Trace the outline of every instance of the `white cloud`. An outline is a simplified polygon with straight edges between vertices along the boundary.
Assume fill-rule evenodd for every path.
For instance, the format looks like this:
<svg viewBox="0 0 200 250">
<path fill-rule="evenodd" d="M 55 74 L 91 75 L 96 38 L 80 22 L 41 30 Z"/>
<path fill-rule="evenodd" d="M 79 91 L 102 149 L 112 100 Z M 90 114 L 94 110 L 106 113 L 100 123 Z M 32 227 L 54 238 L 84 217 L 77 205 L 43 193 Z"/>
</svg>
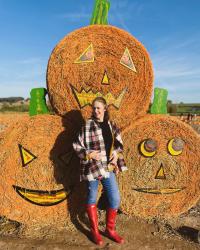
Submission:
<svg viewBox="0 0 200 250">
<path fill-rule="evenodd" d="M 76 21 L 79 21 L 81 19 L 87 19 L 89 20 L 91 16 L 91 14 L 87 13 L 82 13 L 76 12 L 78 13 L 65 13 L 57 15 L 57 17 L 64 19 L 67 19 L 67 21 L 74 21 L 72 22 Z"/>
<path fill-rule="evenodd" d="M 40 58 L 24 58 L 26 59 L 15 60 L 7 62 L 1 62 L 0 60 L 0 96 L 2 97 L 13 96 L 18 96 L 29 97 L 29 93 L 32 88 L 41 87 L 45 87 L 46 83 L 46 66 L 47 62 L 44 59 Z"/>
<path fill-rule="evenodd" d="M 109 13 L 108 19 L 110 24 L 115 23 L 117 27 L 118 25 L 122 28 L 129 32 L 130 32 L 130 27 L 132 30 L 135 22 L 133 21 L 136 20 L 141 14 L 144 8 L 144 4 L 140 2 L 134 2 L 130 3 L 130 1 L 125 0 L 123 1 L 119 1 L 111 3 L 111 9 Z M 130 24 L 131 21 L 131 26 Z"/>
<path fill-rule="evenodd" d="M 156 41 L 159 45 L 155 50 L 151 55 L 154 67 L 155 82 L 155 86 L 165 88 L 168 90 L 170 99 L 176 102 L 184 101 L 185 102 L 200 102 L 200 59 L 197 52 L 200 50 L 200 40 L 198 36 L 196 37 L 186 39 L 183 41 L 176 38 L 171 38 L 161 39 L 161 41 Z"/>
<path fill-rule="evenodd" d="M 40 64 L 45 62 L 45 60 L 41 58 L 25 58 L 27 59 L 19 60 L 15 63 L 22 64 Z"/>
<path fill-rule="evenodd" d="M 84 8 L 86 7 L 81 6 L 80 9 L 76 8 L 78 10 L 74 12 L 68 12 L 56 14 L 55 17 L 61 19 L 65 19 L 69 22 L 78 22 L 83 19 L 87 19 L 89 21 L 91 17 L 92 13 L 90 13 L 89 14 L 88 9 Z"/>
</svg>

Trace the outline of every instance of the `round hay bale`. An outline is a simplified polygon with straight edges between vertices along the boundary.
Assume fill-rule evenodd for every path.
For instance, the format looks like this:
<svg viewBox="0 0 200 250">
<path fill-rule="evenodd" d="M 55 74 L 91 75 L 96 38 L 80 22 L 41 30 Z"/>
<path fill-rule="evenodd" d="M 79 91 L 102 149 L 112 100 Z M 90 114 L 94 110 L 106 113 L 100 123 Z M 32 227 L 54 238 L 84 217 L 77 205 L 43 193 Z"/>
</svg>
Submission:
<svg viewBox="0 0 200 250">
<path fill-rule="evenodd" d="M 19 122 L 24 119 L 24 116 L 28 116 L 28 114 L 22 113 L 1 113 L 0 116 L 0 134 L 4 132 L 7 128 L 15 123 Z"/>
<path fill-rule="evenodd" d="M 122 199 L 122 210 L 127 213 L 136 215 L 142 217 L 150 217 L 159 216 L 167 218 L 176 216 L 186 211 L 196 203 L 200 197 L 200 177 L 199 173 L 200 169 L 200 155 L 199 151 L 200 139 L 199 135 L 189 126 L 175 118 L 164 115 L 147 115 L 137 120 L 133 124 L 123 131 L 123 138 L 124 142 L 126 163 L 129 168 L 127 172 L 119 176 L 119 181 Z"/>
<path fill-rule="evenodd" d="M 123 127 L 131 122 L 137 116 L 146 113 L 149 106 L 153 87 L 153 72 L 151 60 L 144 46 L 130 34 L 125 31 L 115 27 L 107 25 L 91 25 L 74 31 L 66 36 L 57 44 L 50 57 L 47 70 L 47 84 L 50 101 L 55 110 L 58 114 L 63 115 L 69 111 L 75 109 L 81 110 L 84 118 L 88 118 L 91 114 L 91 102 L 97 96 L 103 96 L 107 101 L 112 119 L 117 121 Z"/>
<path fill-rule="evenodd" d="M 39 115 L 31 117 L 24 117 L 23 122 L 21 119 L 21 124 L 16 124 L 7 130 L 2 142 L 0 156 L 1 181 L 0 182 L 0 215 L 22 223 L 31 228 L 50 226 L 61 228 L 64 226 L 70 228 L 74 228 L 73 221 L 83 209 L 84 200 L 84 188 L 79 181 L 79 162 L 72 149 L 72 145 L 77 127 L 65 119 L 58 116 L 50 115 Z"/>
</svg>

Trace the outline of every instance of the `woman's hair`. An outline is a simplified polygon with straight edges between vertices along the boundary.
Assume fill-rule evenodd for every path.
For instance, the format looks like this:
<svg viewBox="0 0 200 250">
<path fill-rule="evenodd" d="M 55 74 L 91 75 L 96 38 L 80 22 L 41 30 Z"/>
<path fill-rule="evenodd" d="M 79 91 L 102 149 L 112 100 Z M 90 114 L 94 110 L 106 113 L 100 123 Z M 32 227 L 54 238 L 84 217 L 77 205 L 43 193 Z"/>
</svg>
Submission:
<svg viewBox="0 0 200 250">
<path fill-rule="evenodd" d="M 99 102 L 103 104 L 105 108 L 104 119 L 104 120 L 108 121 L 109 120 L 109 116 L 108 107 L 106 101 L 103 97 L 96 97 L 92 102 L 92 107 L 93 107 L 95 102 Z M 92 114 L 92 118 L 94 118 L 94 114 Z"/>
</svg>

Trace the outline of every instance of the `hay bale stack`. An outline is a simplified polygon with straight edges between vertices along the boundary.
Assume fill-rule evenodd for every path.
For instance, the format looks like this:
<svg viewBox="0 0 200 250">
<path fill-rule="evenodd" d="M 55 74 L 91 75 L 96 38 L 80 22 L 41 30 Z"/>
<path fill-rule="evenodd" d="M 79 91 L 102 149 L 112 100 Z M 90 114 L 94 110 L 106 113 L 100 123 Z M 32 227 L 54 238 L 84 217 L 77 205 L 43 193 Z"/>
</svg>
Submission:
<svg viewBox="0 0 200 250">
<path fill-rule="evenodd" d="M 91 114 L 91 109 L 90 105 L 92 100 L 97 94 L 105 97 L 109 105 L 109 110 L 113 120 L 117 120 L 119 124 L 123 127 L 128 124 L 137 116 L 144 114 L 148 109 L 152 92 L 153 84 L 153 72 L 151 60 L 146 50 L 142 44 L 131 35 L 125 31 L 115 27 L 107 25 L 92 25 L 74 31 L 62 39 L 55 48 L 52 53 L 49 60 L 47 72 L 47 83 L 48 91 L 51 103 L 58 114 L 63 115 L 69 111 L 75 109 L 81 110 L 84 118 L 88 118 Z M 123 63 L 128 60 L 130 67 L 126 67 Z M 129 53 L 133 62 L 127 59 Z M 85 55 L 88 49 L 89 55 Z M 123 56 L 122 64 L 120 62 Z"/>
<path fill-rule="evenodd" d="M 19 122 L 24 119 L 24 116 L 28 116 L 27 114 L 21 113 L 1 113 L 0 116 L 0 133 L 4 132 L 7 128 L 14 124 L 14 123 Z"/>
<path fill-rule="evenodd" d="M 142 118 L 137 120 L 128 128 L 123 133 L 123 138 L 125 146 L 125 156 L 129 169 L 126 173 L 119 176 L 119 180 L 122 199 L 122 210 L 127 213 L 136 215 L 142 217 L 162 216 L 167 218 L 176 216 L 188 210 L 191 206 L 195 205 L 200 196 L 200 177 L 199 173 L 200 169 L 200 155 L 199 151 L 200 139 L 199 135 L 189 126 L 174 118 L 162 115 L 147 115 Z"/>
<path fill-rule="evenodd" d="M 84 189 L 79 183 L 79 161 L 73 153 L 71 144 L 77 129 L 68 121 L 58 116 L 48 115 L 39 115 L 32 117 L 24 117 L 23 121 L 14 125 L 7 130 L 1 145 L 0 162 L 1 175 L 0 188 L 1 195 L 0 198 L 0 215 L 6 216 L 10 219 L 20 222 L 31 228 L 50 226 L 58 227 L 72 227 L 73 218 L 77 216 L 77 213 L 81 211 L 82 204 L 80 205 L 84 196 L 82 193 Z"/>
</svg>

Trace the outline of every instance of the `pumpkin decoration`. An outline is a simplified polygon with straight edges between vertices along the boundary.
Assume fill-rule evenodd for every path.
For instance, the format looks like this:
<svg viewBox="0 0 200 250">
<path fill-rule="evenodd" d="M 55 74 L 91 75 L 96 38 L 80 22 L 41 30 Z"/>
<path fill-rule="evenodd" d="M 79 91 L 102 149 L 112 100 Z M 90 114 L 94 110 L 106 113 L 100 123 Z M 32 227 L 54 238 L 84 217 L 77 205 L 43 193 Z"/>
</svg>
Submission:
<svg viewBox="0 0 200 250">
<path fill-rule="evenodd" d="M 107 25 L 91 25 L 74 31 L 66 36 L 57 44 L 50 57 L 47 70 L 47 85 L 50 101 L 57 114 L 63 115 L 72 110 L 81 110 L 84 118 L 88 118 L 91 114 L 91 104 L 93 99 L 98 96 L 104 97 L 107 101 L 112 119 L 117 121 L 123 127 L 130 123 L 135 117 L 144 114 L 148 109 L 152 92 L 153 84 L 153 73 L 151 61 L 147 52 L 143 45 L 130 34 L 123 30 L 113 26 Z"/>
<path fill-rule="evenodd" d="M 18 123 L 10 127 L 6 132 L 1 146 L 0 161 L 1 180 L 0 185 L 0 214 L 31 227 L 32 225 L 41 227 L 54 225 L 59 227 L 64 225 L 68 226 L 72 225 L 70 218 L 75 211 L 77 207 L 81 210 L 80 203 L 82 199 L 77 200 L 76 193 L 80 194 L 81 190 L 73 192 L 79 185 L 79 174 L 77 170 L 79 162 L 73 153 L 71 144 L 76 130 L 76 125 L 72 125 L 68 120 L 57 116 L 47 115 L 39 115 L 31 117 L 25 116 L 21 124 Z"/>
<path fill-rule="evenodd" d="M 130 214 L 134 214 L 138 216 L 145 217 L 162 216 L 167 218 L 178 215 L 186 211 L 198 201 L 200 194 L 200 178 L 199 174 L 200 168 L 200 156 L 199 152 L 200 138 L 196 132 L 192 128 L 175 118 L 164 115 L 147 115 L 137 120 L 123 132 L 123 138 L 125 142 L 125 156 L 129 171 L 123 175 L 119 175 L 119 182 L 122 195 L 122 210 Z"/>
</svg>

